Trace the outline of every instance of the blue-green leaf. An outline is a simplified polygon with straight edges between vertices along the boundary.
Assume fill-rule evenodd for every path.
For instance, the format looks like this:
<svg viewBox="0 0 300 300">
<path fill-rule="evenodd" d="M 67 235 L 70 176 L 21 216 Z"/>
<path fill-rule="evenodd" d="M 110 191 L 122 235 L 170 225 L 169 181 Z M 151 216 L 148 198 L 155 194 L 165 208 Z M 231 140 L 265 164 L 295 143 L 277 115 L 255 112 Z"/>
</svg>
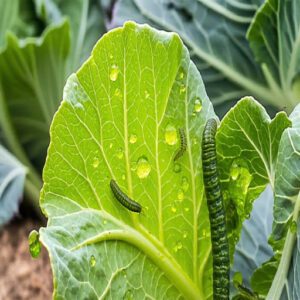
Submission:
<svg viewBox="0 0 300 300">
<path fill-rule="evenodd" d="M 12 218 L 18 211 L 18 205 L 22 198 L 23 191 L 26 172 L 26 168 L 14 157 L 3 147 L 0 144 L 0 228 Z"/>
</svg>

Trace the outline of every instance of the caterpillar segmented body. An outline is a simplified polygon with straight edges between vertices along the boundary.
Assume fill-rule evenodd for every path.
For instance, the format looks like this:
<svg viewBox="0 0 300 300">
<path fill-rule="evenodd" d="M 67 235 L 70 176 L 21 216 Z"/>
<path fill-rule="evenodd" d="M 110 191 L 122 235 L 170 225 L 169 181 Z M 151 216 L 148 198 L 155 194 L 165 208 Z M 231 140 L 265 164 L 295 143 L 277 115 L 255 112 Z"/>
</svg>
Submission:
<svg viewBox="0 0 300 300">
<path fill-rule="evenodd" d="M 180 128 L 179 131 L 180 139 L 180 143 L 181 141 L 180 147 L 176 153 L 174 157 L 174 161 L 175 161 L 181 157 L 184 153 L 186 150 L 187 146 L 187 142 L 185 132 L 183 128 Z"/>
<path fill-rule="evenodd" d="M 120 189 L 115 180 L 111 179 L 110 184 L 111 189 L 114 195 L 119 202 L 130 211 L 140 213 L 142 210 L 142 206 L 138 203 L 135 201 L 131 199 Z"/>
<path fill-rule="evenodd" d="M 225 212 L 223 202 L 219 181 L 217 165 L 216 153 L 215 136 L 217 128 L 217 123 L 215 119 L 209 119 L 206 124 L 203 132 L 202 145 L 202 154 L 203 176 L 209 214 L 211 233 L 211 238 L 213 262 L 213 299 L 218 300 L 229 299 L 230 268 L 229 247 L 227 237 Z"/>
</svg>

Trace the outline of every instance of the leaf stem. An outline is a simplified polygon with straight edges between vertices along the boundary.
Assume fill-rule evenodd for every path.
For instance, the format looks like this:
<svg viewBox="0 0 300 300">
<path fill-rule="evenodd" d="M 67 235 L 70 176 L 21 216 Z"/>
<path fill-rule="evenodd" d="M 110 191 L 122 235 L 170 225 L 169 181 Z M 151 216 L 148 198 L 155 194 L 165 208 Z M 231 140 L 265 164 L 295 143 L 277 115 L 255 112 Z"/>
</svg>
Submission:
<svg viewBox="0 0 300 300">
<path fill-rule="evenodd" d="M 293 252 L 295 242 L 296 238 L 296 233 L 292 233 L 289 228 L 286 238 L 279 266 L 277 270 L 271 287 L 265 300 L 278 300 L 280 299 L 285 282 L 285 280 L 287 277 Z M 297 221 L 299 215 L 300 203 L 300 193 L 299 191 L 294 209 L 292 221 Z"/>
</svg>

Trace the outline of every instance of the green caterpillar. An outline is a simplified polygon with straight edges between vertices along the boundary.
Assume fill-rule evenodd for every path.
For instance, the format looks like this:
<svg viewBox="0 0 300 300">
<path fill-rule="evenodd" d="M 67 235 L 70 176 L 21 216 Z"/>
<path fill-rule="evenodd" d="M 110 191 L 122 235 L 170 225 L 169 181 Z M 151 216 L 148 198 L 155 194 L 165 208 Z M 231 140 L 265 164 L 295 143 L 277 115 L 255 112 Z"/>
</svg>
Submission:
<svg viewBox="0 0 300 300">
<path fill-rule="evenodd" d="M 229 299 L 230 268 L 229 247 L 227 238 L 225 213 L 218 175 L 216 154 L 215 137 L 217 127 L 217 123 L 215 119 L 209 119 L 206 124 L 203 132 L 202 145 L 202 154 L 203 176 L 209 214 L 211 233 L 211 238 L 213 262 L 213 299 L 218 300 L 225 299 Z"/>
<path fill-rule="evenodd" d="M 138 203 L 135 201 L 131 199 L 123 192 L 121 190 L 117 184 L 115 180 L 111 179 L 110 184 L 111 189 L 114 195 L 119 202 L 130 211 L 140 213 L 142 210 L 142 206 Z"/>
<path fill-rule="evenodd" d="M 174 157 L 174 161 L 175 161 L 181 157 L 184 153 L 186 150 L 187 146 L 187 142 L 185 132 L 183 128 L 180 128 L 179 130 L 180 140 L 181 144 L 180 147 L 176 153 Z"/>
</svg>

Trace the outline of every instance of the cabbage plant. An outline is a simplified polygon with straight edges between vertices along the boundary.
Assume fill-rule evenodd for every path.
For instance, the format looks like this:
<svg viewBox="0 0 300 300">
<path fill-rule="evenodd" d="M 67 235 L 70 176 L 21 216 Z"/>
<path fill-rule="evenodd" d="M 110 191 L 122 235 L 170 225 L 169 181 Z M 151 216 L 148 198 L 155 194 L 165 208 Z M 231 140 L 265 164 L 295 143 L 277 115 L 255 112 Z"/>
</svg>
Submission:
<svg viewBox="0 0 300 300">
<path fill-rule="evenodd" d="M 64 89 L 63 100 L 53 120 L 50 131 L 50 144 L 44 170 L 40 206 L 48 221 L 46 228 L 42 228 L 31 244 L 37 249 L 36 243 L 41 242 L 49 252 L 54 278 L 54 299 L 97 299 L 208 299 L 213 297 L 212 272 L 211 231 L 203 180 L 201 153 L 202 131 L 208 119 L 217 118 L 198 70 L 190 58 L 189 52 L 177 34 L 159 31 L 149 26 L 128 22 L 123 27 L 112 30 L 99 40 L 88 59 L 79 70 L 68 78 Z M 296 299 L 299 292 L 298 272 L 299 268 L 297 233 L 300 200 L 298 170 L 300 162 L 299 105 L 289 116 L 281 111 L 272 120 L 263 106 L 252 97 L 244 97 L 230 110 L 219 123 L 216 139 L 218 169 L 224 202 L 231 262 L 234 272 L 243 276 L 237 290 L 232 289 L 232 297 L 244 300 L 241 285 L 248 285 L 254 299 Z M 268 250 L 264 260 L 250 273 L 243 269 L 239 253 L 234 254 L 240 239 L 243 222 L 258 214 L 253 210 L 253 203 L 268 185 L 274 197 L 273 214 L 271 202 L 258 213 L 263 218 L 272 215 L 273 223 L 268 246 L 266 237 L 257 247 L 256 251 Z M 141 205 L 143 212 L 136 214 L 118 202 L 110 187 L 113 178 L 123 193 Z M 179 128 L 185 131 L 186 150 L 180 158 L 174 161 L 174 155 L 180 147 Z M 263 227 L 252 228 L 250 235 L 254 241 Z M 234 265 L 234 257 L 241 262 Z"/>
</svg>

